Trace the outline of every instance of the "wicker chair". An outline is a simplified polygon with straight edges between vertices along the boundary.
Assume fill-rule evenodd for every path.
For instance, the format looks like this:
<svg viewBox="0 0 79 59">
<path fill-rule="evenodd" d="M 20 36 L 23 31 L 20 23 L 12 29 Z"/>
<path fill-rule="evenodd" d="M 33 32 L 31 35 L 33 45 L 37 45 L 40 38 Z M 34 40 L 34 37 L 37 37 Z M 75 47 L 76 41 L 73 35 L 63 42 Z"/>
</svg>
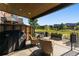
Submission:
<svg viewBox="0 0 79 59">
<path fill-rule="evenodd" d="M 39 41 L 36 37 L 31 37 L 33 36 L 29 35 L 31 42 L 32 45 L 36 45 L 40 42 Z"/>
<path fill-rule="evenodd" d="M 52 41 L 40 40 L 40 45 L 42 53 L 43 53 L 48 56 L 54 55 L 53 54 L 53 52 Z"/>
</svg>

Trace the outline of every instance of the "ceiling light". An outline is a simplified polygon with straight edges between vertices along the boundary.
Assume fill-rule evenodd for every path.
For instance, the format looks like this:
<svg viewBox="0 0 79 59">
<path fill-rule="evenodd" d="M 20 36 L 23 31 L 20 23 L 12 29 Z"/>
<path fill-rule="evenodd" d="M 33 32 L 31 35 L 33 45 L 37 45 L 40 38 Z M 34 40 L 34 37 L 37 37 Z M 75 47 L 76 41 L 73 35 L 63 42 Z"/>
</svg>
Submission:
<svg viewBox="0 0 79 59">
<path fill-rule="evenodd" d="M 31 13 L 32 12 L 27 13 L 30 15 Z"/>
<path fill-rule="evenodd" d="M 18 9 L 21 11 L 22 11 L 22 9 Z"/>
</svg>

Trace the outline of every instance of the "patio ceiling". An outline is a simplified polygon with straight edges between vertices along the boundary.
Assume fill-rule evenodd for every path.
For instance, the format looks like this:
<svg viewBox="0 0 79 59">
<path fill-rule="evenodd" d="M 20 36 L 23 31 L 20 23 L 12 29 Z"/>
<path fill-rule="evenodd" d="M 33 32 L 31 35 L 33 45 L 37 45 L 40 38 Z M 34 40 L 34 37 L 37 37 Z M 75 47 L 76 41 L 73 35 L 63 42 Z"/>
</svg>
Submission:
<svg viewBox="0 0 79 59">
<path fill-rule="evenodd" d="M 9 3 L 3 4 L 5 3 L 0 3 L 0 10 L 3 11 L 11 13 L 16 15 L 25 17 L 33 19 L 43 16 L 52 12 L 56 12 L 54 11 L 59 10 L 67 6 L 72 5 L 68 3 L 63 4 L 65 3 L 62 4 L 58 3 Z"/>
</svg>

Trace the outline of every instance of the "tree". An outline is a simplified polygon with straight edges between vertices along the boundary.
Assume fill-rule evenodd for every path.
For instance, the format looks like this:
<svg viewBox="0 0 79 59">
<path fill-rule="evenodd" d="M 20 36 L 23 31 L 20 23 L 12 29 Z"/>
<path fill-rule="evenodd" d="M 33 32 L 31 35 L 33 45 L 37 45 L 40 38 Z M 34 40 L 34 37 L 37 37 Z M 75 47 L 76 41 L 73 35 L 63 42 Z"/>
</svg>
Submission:
<svg viewBox="0 0 79 59">
<path fill-rule="evenodd" d="M 51 30 L 55 28 L 53 27 L 55 26 L 51 25 L 49 26 Z"/>
<path fill-rule="evenodd" d="M 78 25 L 79 25 L 79 22 L 75 23 Z"/>
<path fill-rule="evenodd" d="M 66 25 L 65 24 L 63 28 L 65 29 L 68 29 L 68 26 Z"/>
<path fill-rule="evenodd" d="M 79 25 L 75 26 L 75 29 L 78 30 L 79 30 Z"/>
<path fill-rule="evenodd" d="M 44 26 L 39 26 L 35 29 L 44 29 Z"/>
<path fill-rule="evenodd" d="M 39 26 L 37 22 L 39 20 L 35 19 L 29 19 L 29 23 L 32 27 L 32 36 L 35 36 L 35 29 Z"/>
<path fill-rule="evenodd" d="M 65 24 L 61 23 L 58 28 L 60 30 L 64 29 L 64 25 Z"/>
</svg>

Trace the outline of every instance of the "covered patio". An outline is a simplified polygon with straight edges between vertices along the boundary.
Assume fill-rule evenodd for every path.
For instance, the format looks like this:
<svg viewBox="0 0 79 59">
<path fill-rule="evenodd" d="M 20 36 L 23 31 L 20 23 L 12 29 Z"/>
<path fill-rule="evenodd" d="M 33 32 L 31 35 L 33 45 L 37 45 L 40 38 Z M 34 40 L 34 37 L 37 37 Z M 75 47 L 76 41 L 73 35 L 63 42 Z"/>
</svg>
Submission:
<svg viewBox="0 0 79 59">
<path fill-rule="evenodd" d="M 9 24 L 3 23 L 5 24 L 0 24 L 0 26 L 4 26 L 2 25 L 8 26 L 12 26 L 10 27 L 15 26 L 15 27 L 19 26 L 19 29 L 25 33 L 26 34 L 25 41 L 26 42 L 24 42 L 26 46 L 19 50 L 10 52 L 11 53 L 5 54 L 8 56 L 39 56 L 46 55 L 41 53 L 44 52 L 48 53 L 46 54 L 49 55 L 50 51 L 48 50 L 51 50 L 53 54 L 51 55 L 53 56 L 57 56 L 66 55 L 65 52 L 66 54 L 69 50 L 70 52 L 70 47 L 68 46 L 64 46 L 66 45 L 62 43 L 64 42 L 59 41 L 59 42 L 51 40 L 52 39 L 48 38 L 43 37 L 47 40 L 44 41 L 49 42 L 51 43 L 47 43 L 43 44 L 43 42 L 41 42 L 42 41 L 40 40 L 44 38 L 41 38 L 32 37 L 32 32 L 33 28 L 30 26 L 29 26 L 22 24 Z M 28 18 L 28 19 L 35 20 L 35 19 L 46 15 L 57 11 L 67 7 L 73 4 L 69 3 L 65 3 L 67 4 L 61 3 L 9 3 L 3 4 L 5 3 L 0 3 L 0 10 L 3 11 L 16 15 Z M 78 51 L 73 51 L 73 55 L 77 55 L 78 53 Z M 34 39 L 38 39 L 38 40 L 42 43 L 37 43 L 39 42 L 36 40 Z M 5 30 L 7 29 L 0 31 L 2 32 L 7 31 Z M 67 54 L 71 55 L 72 51 L 69 53 Z M 44 49 L 48 49 L 45 51 L 46 50 L 42 50 L 42 48 Z M 42 47 L 45 45 L 45 48 Z M 11 29 L 12 31 L 14 30 L 12 29 Z M 49 52 L 45 52 L 47 51 L 49 51 Z M 30 37 L 29 35 L 30 33 Z M 30 38 L 31 40 L 29 40 Z M 32 40 L 33 38 L 34 40 Z"/>
</svg>

